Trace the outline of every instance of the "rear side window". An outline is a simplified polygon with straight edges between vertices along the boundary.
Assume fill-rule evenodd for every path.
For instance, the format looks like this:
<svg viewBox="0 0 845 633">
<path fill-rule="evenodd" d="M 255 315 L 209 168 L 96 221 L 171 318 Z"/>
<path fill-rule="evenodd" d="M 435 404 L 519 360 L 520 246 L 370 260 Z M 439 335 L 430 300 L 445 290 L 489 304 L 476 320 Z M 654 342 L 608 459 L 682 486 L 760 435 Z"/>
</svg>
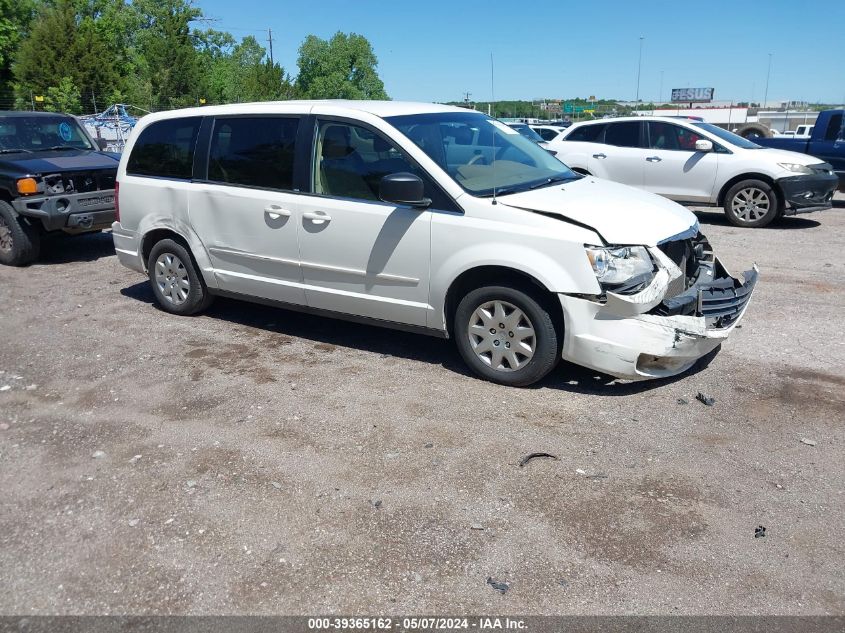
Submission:
<svg viewBox="0 0 845 633">
<path fill-rule="evenodd" d="M 192 176 L 193 158 L 201 117 L 188 117 L 190 118 L 172 119 L 156 122 L 143 129 L 133 148 L 127 164 L 127 174 L 149 176 L 189 180 Z"/>
<path fill-rule="evenodd" d="M 605 144 L 623 147 L 631 147 L 635 148 L 640 147 L 640 122 L 636 121 L 629 122 L 610 123 L 605 134 Z"/>
<path fill-rule="evenodd" d="M 843 114 L 838 113 L 831 116 L 826 130 L 825 139 L 832 141 L 845 138 L 845 132 L 843 132 Z"/>
<path fill-rule="evenodd" d="M 575 141 L 599 143 L 604 142 L 604 132 L 607 127 L 607 124 L 597 124 L 595 125 L 587 125 L 574 130 L 564 139 L 570 141 Z"/>
<path fill-rule="evenodd" d="M 208 171 L 208 180 L 231 184 L 286 190 L 293 190 L 295 145 L 299 122 L 299 118 L 263 117 L 222 118 L 216 120 L 211 140 Z"/>
</svg>

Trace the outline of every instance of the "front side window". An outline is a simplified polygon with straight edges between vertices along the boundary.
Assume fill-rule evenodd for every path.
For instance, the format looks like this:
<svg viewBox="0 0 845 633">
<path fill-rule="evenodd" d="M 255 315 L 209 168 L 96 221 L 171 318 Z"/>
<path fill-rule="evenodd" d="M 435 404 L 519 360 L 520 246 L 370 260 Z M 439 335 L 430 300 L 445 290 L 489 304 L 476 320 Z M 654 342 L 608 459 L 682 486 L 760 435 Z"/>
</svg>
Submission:
<svg viewBox="0 0 845 633">
<path fill-rule="evenodd" d="M 507 125 L 478 112 L 442 112 L 389 117 L 387 121 L 421 149 L 468 193 L 478 196 L 505 195 L 579 177 L 551 154 Z"/>
<path fill-rule="evenodd" d="M 605 136 L 605 144 L 622 147 L 627 147 L 636 148 L 641 147 L 640 140 L 640 121 L 629 121 L 609 124 Z"/>
<path fill-rule="evenodd" d="M 295 148 L 299 118 L 262 117 L 237 117 L 216 119 L 212 134 L 209 157 L 208 179 L 215 182 L 284 190 L 293 190 L 293 181 Z"/>
<path fill-rule="evenodd" d="M 191 179 L 194 151 L 202 117 L 186 117 L 188 118 L 171 119 L 155 122 L 144 128 L 134 145 L 128 161 L 126 170 L 128 174 L 180 179 Z"/>
<path fill-rule="evenodd" d="M 687 128 L 663 121 L 652 121 L 648 123 L 649 127 L 649 131 L 650 147 L 654 149 L 685 151 L 695 152 L 695 142 L 704 139 L 703 136 Z"/>
<path fill-rule="evenodd" d="M 30 152 L 69 149 L 89 150 L 94 148 L 76 120 L 67 116 L 24 116 L 5 117 L 0 124 L 0 151 L 11 152 L 17 150 Z"/>
<path fill-rule="evenodd" d="M 382 136 L 367 128 L 339 121 L 319 121 L 313 174 L 314 192 L 318 194 L 375 201 L 379 199 L 379 187 L 381 179 L 387 175 L 400 172 L 410 172 L 422 177 L 420 170 L 413 165 L 398 148 Z"/>
</svg>

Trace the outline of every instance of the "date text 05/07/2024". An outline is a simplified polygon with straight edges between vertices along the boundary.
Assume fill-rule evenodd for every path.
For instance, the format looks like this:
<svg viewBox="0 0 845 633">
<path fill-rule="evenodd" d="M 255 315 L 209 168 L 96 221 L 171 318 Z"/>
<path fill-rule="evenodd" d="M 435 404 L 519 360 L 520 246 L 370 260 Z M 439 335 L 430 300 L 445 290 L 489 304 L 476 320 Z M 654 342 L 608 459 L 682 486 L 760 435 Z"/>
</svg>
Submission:
<svg viewBox="0 0 845 633">
<path fill-rule="evenodd" d="M 456 630 L 526 630 L 525 620 L 506 617 L 488 617 L 482 616 L 473 618 L 463 617 L 321 617 L 309 618 L 307 626 L 309 631 L 330 630 L 396 630 L 403 631 Z"/>
</svg>

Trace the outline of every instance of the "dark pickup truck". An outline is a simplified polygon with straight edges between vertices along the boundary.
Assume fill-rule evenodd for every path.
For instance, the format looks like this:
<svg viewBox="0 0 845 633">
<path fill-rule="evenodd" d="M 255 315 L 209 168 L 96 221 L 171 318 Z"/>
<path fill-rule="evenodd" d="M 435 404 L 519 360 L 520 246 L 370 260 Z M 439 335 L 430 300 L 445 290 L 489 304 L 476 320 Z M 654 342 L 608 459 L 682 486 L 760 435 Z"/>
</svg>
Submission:
<svg viewBox="0 0 845 633">
<path fill-rule="evenodd" d="M 845 191 L 845 116 L 845 110 L 828 110 L 820 112 L 816 121 L 810 138 L 775 137 L 771 138 L 754 137 L 752 141 L 762 146 L 798 152 L 808 154 L 832 165 L 839 178 L 839 189 Z"/>
<path fill-rule="evenodd" d="M 42 235 L 56 231 L 72 234 L 108 229 L 115 218 L 115 184 L 119 155 L 100 151 L 96 143 L 74 117 L 65 114 L 36 112 L 0 112 L 0 263 L 18 266 L 33 262 L 39 255 Z"/>
</svg>

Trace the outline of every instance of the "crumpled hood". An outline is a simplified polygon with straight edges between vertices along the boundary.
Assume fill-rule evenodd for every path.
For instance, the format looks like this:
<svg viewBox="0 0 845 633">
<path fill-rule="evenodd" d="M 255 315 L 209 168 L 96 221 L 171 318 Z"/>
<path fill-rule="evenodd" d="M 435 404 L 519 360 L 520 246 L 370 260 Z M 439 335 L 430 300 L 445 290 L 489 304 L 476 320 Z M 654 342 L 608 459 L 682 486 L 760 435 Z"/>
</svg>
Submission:
<svg viewBox="0 0 845 633">
<path fill-rule="evenodd" d="M 698 222 L 695 215 L 680 205 L 660 196 L 628 186 L 589 176 L 572 182 L 504 196 L 498 199 L 498 203 L 527 210 L 557 215 L 594 229 L 610 244 L 652 246 L 683 233 L 698 231 Z"/>
<path fill-rule="evenodd" d="M 115 155 L 98 151 L 65 150 L 60 151 L 8 154 L 0 155 L 0 170 L 30 174 L 44 174 L 73 171 L 84 171 L 102 169 L 116 169 L 119 162 L 119 157 Z"/>
</svg>

